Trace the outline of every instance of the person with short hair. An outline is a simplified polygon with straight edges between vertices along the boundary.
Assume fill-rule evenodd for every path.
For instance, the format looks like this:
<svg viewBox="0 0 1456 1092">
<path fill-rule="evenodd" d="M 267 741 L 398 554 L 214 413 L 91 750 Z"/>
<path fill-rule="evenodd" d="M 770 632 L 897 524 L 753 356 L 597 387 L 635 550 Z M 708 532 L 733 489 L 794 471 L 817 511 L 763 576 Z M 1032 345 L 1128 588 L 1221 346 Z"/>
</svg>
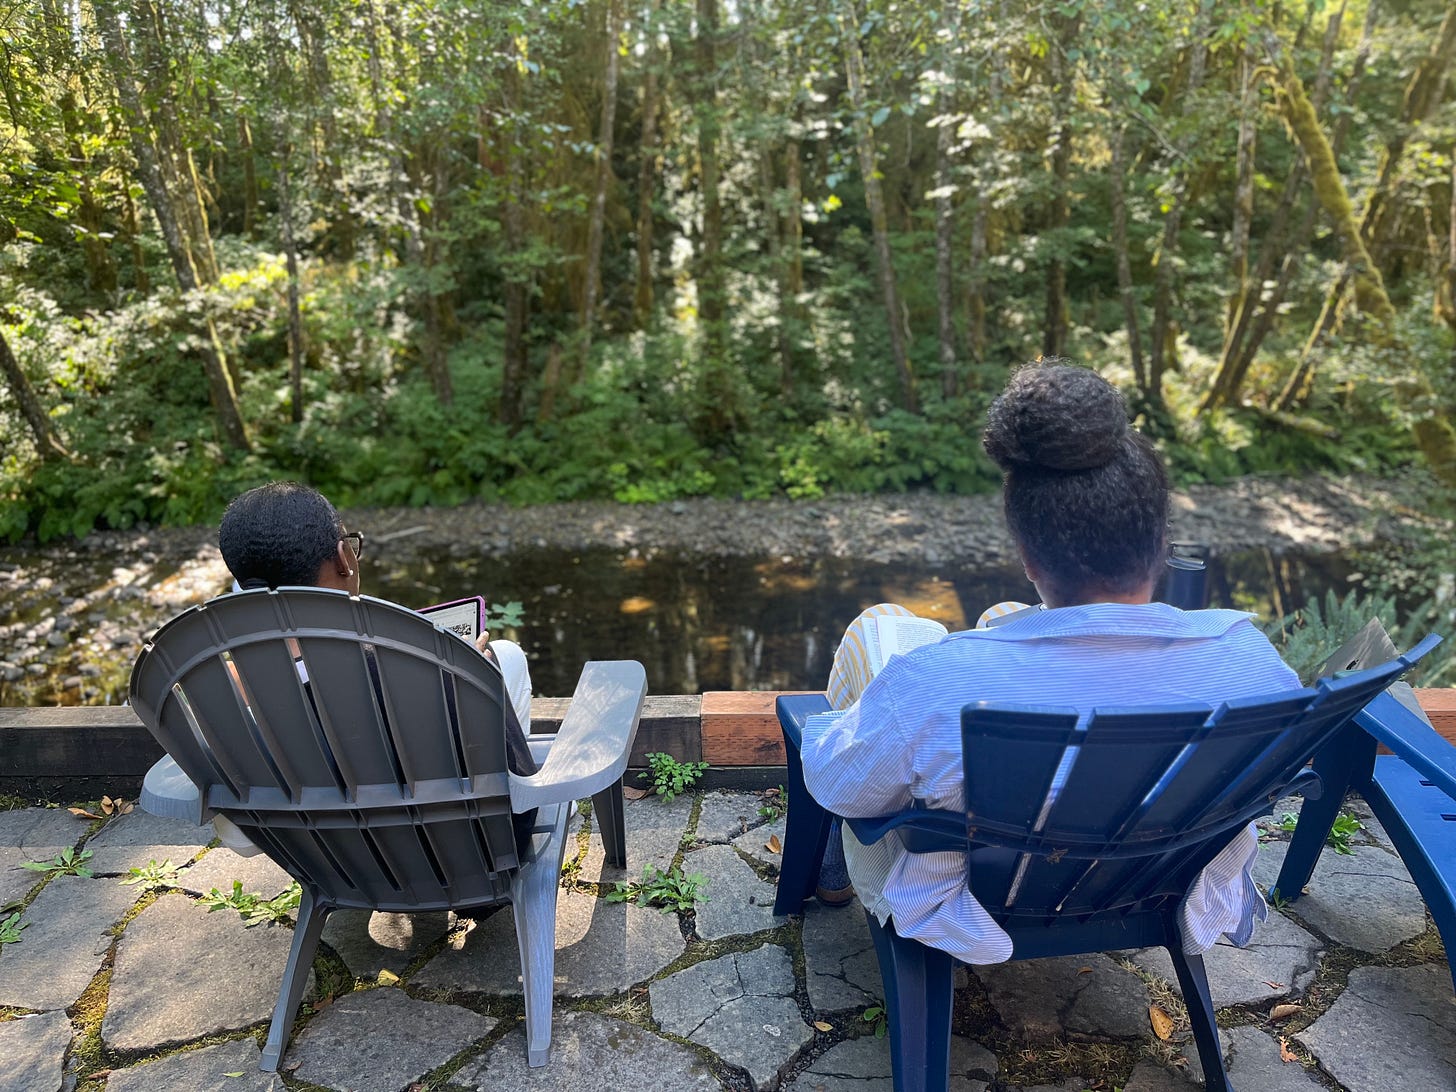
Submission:
<svg viewBox="0 0 1456 1092">
<path fill-rule="evenodd" d="M 360 594 L 365 533 L 347 530 L 333 504 L 317 490 L 294 481 L 274 481 L 237 495 L 229 504 L 219 524 L 219 550 L 239 589 L 316 586 Z M 507 743 L 512 772 L 523 775 L 536 772 L 537 766 L 523 740 L 530 726 L 531 683 L 525 654 L 516 643 L 481 633 L 475 642 L 478 650 L 498 664 L 504 678 L 509 699 Z"/>
<path fill-rule="evenodd" d="M 360 588 L 359 560 L 364 546 L 362 532 L 348 532 L 333 505 L 318 491 L 295 481 L 274 481 L 238 495 L 230 502 L 219 525 L 218 539 L 221 556 L 241 589 L 310 586 L 334 588 L 358 595 Z"/>
<path fill-rule="evenodd" d="M 347 530 L 335 507 L 318 490 L 294 481 L 274 481 L 238 495 L 227 506 L 219 526 L 219 550 L 239 590 L 316 586 L 360 595 L 364 532 Z M 512 773 L 527 777 L 540 769 L 526 742 L 530 724 L 531 682 L 525 654 L 515 642 L 491 639 L 481 632 L 474 645 L 500 668 L 508 701 L 504 710 L 507 764 Z M 533 809 L 513 816 L 518 844 L 528 839 L 537 812 Z M 227 844 L 243 853 L 250 845 L 236 829 L 229 835 L 220 824 L 217 831 Z"/>
<path fill-rule="evenodd" d="M 1046 609 L 1021 613 L 1003 625 L 962 631 L 893 658 L 871 679 L 853 654 L 855 622 L 828 687 L 849 708 L 845 717 L 804 731 L 801 755 L 806 785 L 819 804 L 840 817 L 875 817 L 903 811 L 918 802 L 929 808 L 964 810 L 960 712 L 967 703 L 981 700 L 1071 707 L 1085 713 L 1097 706 L 1176 702 L 1216 703 L 1299 687 L 1298 678 L 1244 611 L 1182 610 L 1151 600 L 1168 552 L 1169 484 L 1162 460 L 1151 444 L 1131 427 L 1122 395 L 1093 371 L 1053 358 L 1017 370 L 989 410 L 982 445 L 1004 473 L 1004 512 L 1023 566 Z M 873 845 L 861 845 L 846 826 L 841 835 L 850 879 L 865 908 L 899 932 L 975 965 L 1002 962 L 1012 956 L 1011 940 L 967 890 L 964 853 L 910 854 L 894 832 Z M 1179 910 L 1186 950 L 1204 952 L 1223 934 L 1244 945 L 1268 911 L 1250 876 L 1258 838 L 1250 825 L 1204 871 Z"/>
</svg>

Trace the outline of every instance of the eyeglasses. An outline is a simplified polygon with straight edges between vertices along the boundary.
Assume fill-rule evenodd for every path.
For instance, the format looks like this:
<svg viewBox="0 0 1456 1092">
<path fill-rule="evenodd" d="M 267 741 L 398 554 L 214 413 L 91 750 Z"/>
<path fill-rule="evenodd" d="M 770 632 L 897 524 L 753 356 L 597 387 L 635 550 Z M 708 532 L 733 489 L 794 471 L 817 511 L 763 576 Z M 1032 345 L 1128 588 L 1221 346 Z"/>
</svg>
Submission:
<svg viewBox="0 0 1456 1092">
<path fill-rule="evenodd" d="M 364 551 L 365 537 L 362 531 L 352 531 L 341 534 L 341 539 L 349 543 L 356 559 L 362 559 Z"/>
</svg>

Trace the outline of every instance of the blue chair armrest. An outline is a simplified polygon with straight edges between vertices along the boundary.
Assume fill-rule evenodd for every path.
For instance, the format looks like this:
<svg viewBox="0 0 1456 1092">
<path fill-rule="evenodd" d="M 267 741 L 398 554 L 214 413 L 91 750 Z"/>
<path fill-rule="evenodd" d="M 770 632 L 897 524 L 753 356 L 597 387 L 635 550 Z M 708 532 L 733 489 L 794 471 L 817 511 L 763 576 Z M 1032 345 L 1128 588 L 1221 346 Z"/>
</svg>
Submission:
<svg viewBox="0 0 1456 1092">
<path fill-rule="evenodd" d="M 830 711 L 832 707 L 824 694 L 781 695 L 776 701 L 776 712 L 787 744 L 791 744 L 796 753 L 801 749 L 803 728 L 809 717 L 816 714 Z"/>
<path fill-rule="evenodd" d="M 968 848 L 967 826 L 965 813 L 934 809 L 914 808 L 892 816 L 862 819 L 851 818 L 844 820 L 861 844 L 868 845 L 878 841 L 892 831 L 898 831 L 905 849 L 915 853 L 944 852 L 962 852 Z"/>
<path fill-rule="evenodd" d="M 1361 728 L 1401 758 L 1450 797 L 1456 801 L 1456 749 L 1435 731 L 1423 717 L 1405 706 L 1395 695 L 1388 691 L 1374 698 L 1357 716 L 1356 722 Z"/>
</svg>

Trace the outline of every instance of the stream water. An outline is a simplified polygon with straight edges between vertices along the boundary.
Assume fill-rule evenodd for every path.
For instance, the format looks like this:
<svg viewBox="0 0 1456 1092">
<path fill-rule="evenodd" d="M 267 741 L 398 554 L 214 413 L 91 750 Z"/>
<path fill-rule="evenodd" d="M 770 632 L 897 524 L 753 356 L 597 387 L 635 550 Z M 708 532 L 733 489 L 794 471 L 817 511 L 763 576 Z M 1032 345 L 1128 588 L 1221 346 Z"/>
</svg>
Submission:
<svg viewBox="0 0 1456 1092">
<path fill-rule="evenodd" d="M 711 690 L 820 689 L 843 627 L 862 607 L 881 601 L 898 602 L 955 630 L 974 624 L 983 607 L 1008 598 L 1034 602 L 1035 594 L 1018 566 L 963 571 L 938 567 L 871 565 L 838 560 L 641 557 L 607 551 L 575 552 L 539 550 L 480 565 L 451 559 L 425 560 L 406 571 L 373 574 L 370 592 L 405 603 L 433 602 L 480 593 L 490 602 L 521 601 L 524 621 L 513 635 L 528 652 L 537 693 L 569 695 L 582 662 L 591 658 L 633 658 L 645 663 L 651 693 L 696 693 Z M 1259 549 L 1215 559 L 1210 568 L 1210 605 L 1237 606 L 1270 618 L 1330 588 L 1344 590 L 1351 566 L 1337 555 L 1277 556 Z"/>
<path fill-rule="evenodd" d="M 973 623 L 986 604 L 1034 595 L 1018 566 L 968 567 L 858 563 L 841 559 L 710 557 L 602 549 L 523 548 L 503 558 L 472 560 L 444 548 L 414 552 L 406 564 L 390 564 L 387 551 L 366 560 L 365 592 L 413 606 L 480 593 L 491 603 L 521 602 L 523 623 L 508 633 L 528 650 L 536 693 L 567 696 L 585 659 L 632 658 L 645 663 L 651 693 L 695 693 L 710 690 L 819 688 L 844 625 L 863 605 L 892 600 L 956 629 Z M 123 700 L 129 666 L 142 636 L 186 605 L 227 589 L 222 566 L 204 554 L 181 558 L 156 553 L 119 559 L 104 551 L 7 551 L 0 558 L 0 705 L 108 703 Z M 1350 564 L 1338 554 L 1249 550 L 1213 558 L 1209 583 L 1211 605 L 1236 606 L 1269 618 L 1348 583 Z"/>
</svg>

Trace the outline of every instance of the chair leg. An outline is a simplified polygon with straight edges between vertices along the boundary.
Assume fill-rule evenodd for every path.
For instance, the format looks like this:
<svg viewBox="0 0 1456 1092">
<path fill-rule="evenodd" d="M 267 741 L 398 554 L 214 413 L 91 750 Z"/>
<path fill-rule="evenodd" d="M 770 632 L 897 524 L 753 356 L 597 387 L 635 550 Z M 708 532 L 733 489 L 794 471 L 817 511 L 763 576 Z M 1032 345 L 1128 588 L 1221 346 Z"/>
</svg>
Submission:
<svg viewBox="0 0 1456 1092">
<path fill-rule="evenodd" d="M 781 860 L 781 869 L 775 897 L 774 915 L 800 914 L 806 899 L 814 893 L 829 834 L 832 818 L 809 793 L 804 782 L 802 765 L 796 740 L 785 732 L 788 804 Z"/>
<path fill-rule="evenodd" d="M 305 989 L 309 980 L 309 974 L 329 910 L 319 906 L 312 891 L 306 886 L 302 892 L 293 939 L 260 1065 L 260 1071 L 272 1073 L 277 1070 Z"/>
<path fill-rule="evenodd" d="M 1188 955 L 1184 953 L 1181 940 L 1175 938 L 1167 947 L 1174 966 L 1187 1010 L 1204 1074 L 1206 1092 L 1234 1092 L 1224 1066 L 1222 1047 L 1202 955 Z"/>
<path fill-rule="evenodd" d="M 543 1067 L 549 1060 L 552 1029 L 556 909 L 560 870 L 565 844 L 566 807 L 560 807 L 560 817 L 553 824 L 550 843 L 522 865 L 515 878 L 511 897 L 520 964 L 525 1011 L 528 1066 Z"/>
<path fill-rule="evenodd" d="M 605 854 L 605 863 L 610 867 L 622 869 L 626 867 L 624 806 L 621 780 L 593 795 L 593 822 L 601 836 Z"/>
<path fill-rule="evenodd" d="M 1322 794 L 1316 799 L 1306 798 L 1288 850 L 1272 893 L 1277 893 L 1286 903 L 1298 899 L 1309 881 L 1327 837 L 1350 788 L 1369 780 L 1375 759 L 1376 741 L 1356 725 L 1350 724 L 1315 757 L 1313 768 L 1322 780 Z"/>
<path fill-rule="evenodd" d="M 942 1092 L 948 1087 L 954 960 L 949 954 L 897 935 L 891 927 L 882 926 L 872 913 L 865 911 L 877 954 L 885 990 L 895 1092 Z"/>
</svg>

